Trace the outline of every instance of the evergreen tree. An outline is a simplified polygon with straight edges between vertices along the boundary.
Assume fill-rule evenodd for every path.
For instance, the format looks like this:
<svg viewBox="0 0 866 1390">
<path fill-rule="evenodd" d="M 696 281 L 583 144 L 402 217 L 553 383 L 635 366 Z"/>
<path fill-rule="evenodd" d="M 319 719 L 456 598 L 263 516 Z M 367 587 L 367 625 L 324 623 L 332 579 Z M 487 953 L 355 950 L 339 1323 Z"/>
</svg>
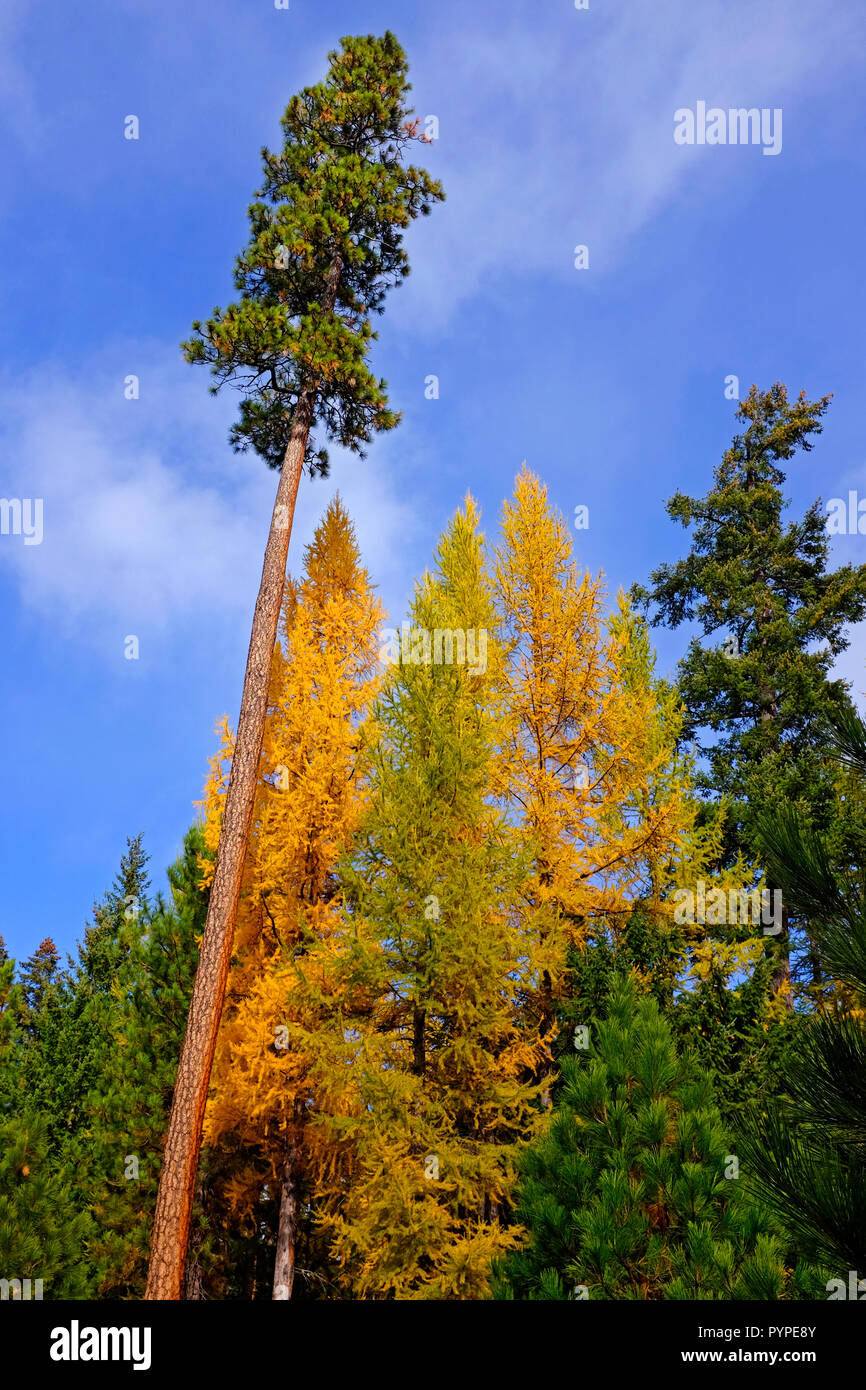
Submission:
<svg viewBox="0 0 866 1390">
<path fill-rule="evenodd" d="M 587 1047 L 562 1060 L 562 1087 L 548 1126 L 523 1153 L 516 1216 L 527 1232 L 527 1244 L 499 1267 L 497 1282 L 498 1297 L 525 1299 L 775 1299 L 785 1295 L 786 1279 L 779 1245 L 764 1214 L 747 1191 L 723 1129 L 708 1078 L 691 1057 L 678 1058 L 669 1026 L 652 997 L 639 995 L 634 976 L 614 976 L 603 1016 L 595 1019 Z M 805 1273 L 799 1270 L 791 1286 L 802 1288 Z"/>
<path fill-rule="evenodd" d="M 60 956 L 53 940 L 49 937 L 43 940 L 35 952 L 24 961 L 19 971 L 19 980 L 21 987 L 21 995 L 25 1016 L 30 1019 L 39 1012 L 48 994 L 59 985 L 61 975 Z"/>
<path fill-rule="evenodd" d="M 96 1172 L 89 1195 L 100 1232 L 93 1246 L 101 1296 L 139 1298 L 144 1295 L 150 1234 L 171 1099 L 207 907 L 208 892 L 201 884 L 203 857 L 207 854 L 202 827 L 195 825 L 185 835 L 182 854 L 168 870 L 170 897 L 147 901 L 140 837 L 131 842 L 117 882 L 96 913 L 96 928 L 87 937 L 82 967 L 85 978 L 99 978 L 107 959 L 106 942 L 115 942 L 117 971 L 109 992 L 113 1007 L 110 1026 L 95 1031 L 95 1065 L 86 1085 L 88 1127 Z M 194 1296 L 200 1282 L 202 1263 L 216 1258 L 205 1212 L 197 1209 L 185 1282 L 186 1296 Z M 84 1019 L 92 1018 L 92 1010 L 84 1009 Z"/>
<path fill-rule="evenodd" d="M 774 1009 L 767 990 L 772 963 L 763 952 L 761 941 L 749 943 L 751 959 L 742 951 L 725 952 L 693 938 L 689 929 L 640 904 L 615 931 L 602 921 L 593 923 L 584 948 L 570 947 L 567 974 L 558 1008 L 559 1028 L 557 1055 L 571 1056 L 575 1029 L 604 1008 L 616 974 L 634 972 L 644 989 L 654 997 L 671 1028 L 677 1052 L 690 1051 L 713 1084 L 716 1102 L 726 1129 L 735 1131 L 745 1105 L 779 1092 L 785 1074 L 787 1049 L 794 1032 L 792 1015 L 786 1010 Z"/>
<path fill-rule="evenodd" d="M 89 1286 L 84 1247 L 92 1230 L 89 1214 L 79 1208 L 72 1187 L 72 1173 L 53 1149 L 45 1116 L 35 1109 L 27 1092 L 21 1057 L 30 1044 L 23 1036 L 20 1019 L 25 1007 L 22 985 L 13 984 L 14 962 L 8 959 L 0 964 L 0 1278 L 10 1281 L 10 1297 L 21 1297 L 24 1289 L 11 1282 L 30 1280 L 30 1297 L 38 1296 L 35 1281 L 42 1280 L 41 1297 L 59 1299 L 84 1297 Z M 41 963 L 53 959 L 50 952 L 41 950 L 36 953 Z"/>
<path fill-rule="evenodd" d="M 92 923 L 86 930 L 83 944 L 79 949 L 79 975 L 87 982 L 95 996 L 105 997 L 112 994 L 112 987 L 128 945 L 124 926 L 142 915 L 147 916 L 149 881 L 146 867 L 150 857 L 143 849 L 143 835 L 139 833 L 132 838 L 127 837 L 127 849 L 121 857 L 119 870 L 111 887 L 100 902 L 94 905 Z"/>
<path fill-rule="evenodd" d="M 827 1263 L 846 1288 L 850 1269 L 866 1277 L 866 892 L 864 888 L 865 834 L 857 854 L 835 859 L 829 840 L 817 834 L 797 807 L 767 808 L 758 820 L 758 838 L 765 861 L 782 886 L 789 903 L 809 921 L 822 967 L 837 986 L 835 996 L 824 1001 L 817 1015 L 801 1020 L 795 1043 L 786 1061 L 783 1092 L 752 1112 L 746 1130 L 751 1159 L 783 1221 L 808 1253 Z M 851 710 L 837 711 L 826 733 L 829 747 L 846 762 L 862 788 L 866 775 L 866 724 Z"/>
<path fill-rule="evenodd" d="M 45 1118 L 53 1142 L 71 1157 L 79 1139 L 84 1143 L 75 1163 L 83 1181 L 93 1155 L 88 1100 L 90 1092 L 108 1082 L 104 1056 L 114 1039 L 118 1009 L 118 979 L 128 947 L 125 936 L 128 921 L 147 909 L 147 857 L 140 835 L 128 840 L 114 884 L 95 906 L 74 966 L 61 972 L 53 942 L 46 953 L 43 945 L 21 971 L 26 995 L 33 1001 L 29 1010 L 30 1045 L 24 1060 L 28 1092 Z M 33 967 L 38 956 L 41 965 Z"/>
<path fill-rule="evenodd" d="M 649 589 L 634 585 L 633 597 L 652 612 L 652 622 L 674 628 L 689 620 L 699 626 L 679 667 L 679 690 L 686 711 L 683 736 L 695 739 L 706 762 L 695 783 L 708 802 L 727 802 L 725 863 L 740 856 L 753 864 L 757 858 L 756 815 L 766 804 L 798 803 L 818 830 L 825 830 L 841 815 L 836 772 L 822 744 L 821 719 L 831 711 L 848 706 L 845 682 L 828 679 L 833 662 L 847 646 L 846 627 L 866 615 L 866 566 L 827 571 L 828 537 L 818 501 L 798 520 L 785 523 L 782 462 L 811 449 L 831 398 L 790 400 L 783 384 L 760 393 L 755 385 L 736 412 L 743 425 L 715 471 L 715 487 L 702 499 L 677 492 L 667 505 L 668 514 L 685 527 L 696 527 L 688 557 L 653 571 Z M 776 961 L 773 988 L 791 1001 L 787 917 L 771 948 Z"/>
<path fill-rule="evenodd" d="M 189 361 L 209 363 L 218 387 L 232 380 L 246 392 L 232 437 L 237 448 L 253 447 L 280 475 L 254 617 L 234 754 L 206 928 L 175 1091 L 157 1207 L 148 1298 L 179 1298 L 209 1079 L 231 957 L 233 927 L 258 780 L 272 657 L 278 625 L 297 489 L 308 450 L 312 470 L 326 460 L 310 446 L 310 431 L 317 423 L 342 446 L 359 454 L 375 432 L 392 428 L 398 418 L 388 407 L 384 383 L 370 372 L 371 314 L 381 312 L 387 290 L 409 273 L 408 259 L 402 243 L 404 229 L 443 197 L 441 186 L 422 169 L 402 163 L 403 152 L 419 132 L 407 106 L 407 62 L 399 43 L 389 31 L 382 37 L 346 37 L 330 56 L 327 78 L 291 99 L 282 121 L 284 144 L 278 155 L 263 150 L 264 182 L 249 210 L 250 241 L 236 261 L 235 283 L 241 298 L 223 312 L 220 308 L 184 347 Z"/>
<path fill-rule="evenodd" d="M 123 939 L 128 917 L 136 914 L 140 902 L 146 907 L 147 858 L 139 835 L 128 841 L 115 882 L 95 908 L 78 951 L 78 962 L 62 970 L 54 943 L 46 940 L 21 970 L 24 1030 L 19 1062 L 22 1087 L 26 1094 L 28 1115 L 38 1116 L 38 1132 L 46 1147 L 51 1181 L 63 1186 L 67 1205 L 84 1219 L 90 1231 L 87 1250 L 78 1252 L 76 1263 L 79 1293 L 96 1294 L 100 1277 L 88 1215 L 104 1180 L 94 1131 L 93 1106 L 112 1081 L 115 1069 L 115 1036 L 119 1009 L 118 982 L 127 947 Z"/>
</svg>

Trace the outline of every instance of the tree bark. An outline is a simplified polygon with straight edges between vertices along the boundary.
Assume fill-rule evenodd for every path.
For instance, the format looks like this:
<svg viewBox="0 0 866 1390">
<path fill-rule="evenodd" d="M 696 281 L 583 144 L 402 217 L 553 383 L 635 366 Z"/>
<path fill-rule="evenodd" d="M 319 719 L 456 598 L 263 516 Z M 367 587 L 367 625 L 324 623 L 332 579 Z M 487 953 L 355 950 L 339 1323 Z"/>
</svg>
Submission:
<svg viewBox="0 0 866 1390">
<path fill-rule="evenodd" d="M 200 1250 L 203 1235 L 200 1221 L 193 1226 L 189 1242 L 184 1279 L 184 1300 L 189 1301 L 202 1300 L 204 1296 L 203 1277 L 203 1272 L 200 1260 Z M 196 1187 L 195 1202 L 201 1203 L 204 1195 L 201 1183 Z M 192 1212 L 195 1214 L 195 1204 Z"/>
<path fill-rule="evenodd" d="M 295 1123 L 292 1127 L 287 1138 L 281 1194 L 273 1289 L 273 1300 L 288 1300 L 292 1298 L 299 1213 L 300 1165 L 300 1102 L 295 1103 Z"/>
<path fill-rule="evenodd" d="M 257 783 L 273 655 L 284 588 L 287 558 L 296 499 L 313 413 L 313 392 L 305 391 L 299 397 L 278 486 L 254 614 L 236 739 L 205 928 L 176 1081 L 155 1215 L 145 1299 L 180 1300 L 205 1106 L 232 950 L 234 924 Z"/>
<path fill-rule="evenodd" d="M 424 1076 L 426 1069 L 426 1011 L 417 1004 L 413 1003 L 413 1073 L 418 1076 Z"/>
<path fill-rule="evenodd" d="M 145 1299 L 180 1300 L 205 1107 L 231 956 L 235 918 L 259 772 L 273 655 L 285 582 L 287 560 L 297 494 L 314 412 L 315 388 L 308 384 L 299 394 L 278 485 L 252 627 L 237 733 L 203 940 L 177 1076 L 156 1207 Z M 343 262 L 336 250 L 331 257 L 321 305 L 327 313 L 334 310 Z"/>
<path fill-rule="evenodd" d="M 196 1249 L 186 1266 L 184 1299 L 188 1301 L 203 1300 L 203 1280 L 201 1267 Z"/>
</svg>

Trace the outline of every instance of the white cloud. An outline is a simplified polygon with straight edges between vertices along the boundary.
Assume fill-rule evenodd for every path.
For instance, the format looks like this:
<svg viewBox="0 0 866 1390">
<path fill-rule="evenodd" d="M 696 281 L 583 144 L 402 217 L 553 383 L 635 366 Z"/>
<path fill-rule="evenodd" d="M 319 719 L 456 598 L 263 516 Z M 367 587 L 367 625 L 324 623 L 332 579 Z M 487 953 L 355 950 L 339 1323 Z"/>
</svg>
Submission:
<svg viewBox="0 0 866 1390">
<path fill-rule="evenodd" d="M 207 392 L 204 372 L 193 372 L 164 349 L 126 344 L 105 351 L 71 378 L 45 367 L 25 378 L 0 377 L 4 496 L 44 499 L 43 543 L 25 547 L 22 536 L 0 536 L 0 563 L 16 576 L 23 604 L 75 632 L 100 631 L 105 623 L 119 623 L 129 632 L 185 626 L 205 613 L 247 623 L 254 603 L 277 478 L 255 455 L 233 455 L 225 439 L 237 402 L 227 394 L 215 401 Z M 332 479 L 325 483 L 302 480 L 290 554 L 290 570 L 299 569 L 303 547 L 332 493 L 339 488 L 356 527 L 365 563 L 387 597 L 401 596 L 406 584 L 406 541 L 417 532 L 414 503 L 394 494 L 384 463 L 387 446 L 378 446 L 363 462 L 334 454 Z M 123 380 L 133 367 L 140 380 L 140 400 L 124 400 Z"/>
<path fill-rule="evenodd" d="M 430 15 L 430 44 L 412 63 L 419 114 L 439 114 L 441 137 L 425 162 L 446 187 L 447 203 L 410 233 L 414 273 L 406 292 L 394 299 L 403 323 L 420 319 L 431 332 L 441 329 L 458 305 L 493 277 L 545 273 L 561 280 L 574 277 L 572 246 L 587 243 L 593 271 L 615 267 L 630 241 L 677 194 L 697 181 L 721 192 L 759 166 L 763 178 L 781 161 L 760 158 L 758 149 L 708 150 L 677 146 L 673 140 L 673 111 L 703 98 L 710 104 L 782 107 L 832 83 L 841 65 L 856 63 L 864 48 L 864 31 L 849 7 L 829 2 L 818 11 L 776 0 L 759 5 L 728 0 L 669 0 L 656 4 L 631 4 L 613 10 L 528 7 L 517 22 L 463 13 L 458 32 L 443 25 L 438 10 Z M 580 287 L 590 290 L 598 280 L 585 275 Z"/>
</svg>

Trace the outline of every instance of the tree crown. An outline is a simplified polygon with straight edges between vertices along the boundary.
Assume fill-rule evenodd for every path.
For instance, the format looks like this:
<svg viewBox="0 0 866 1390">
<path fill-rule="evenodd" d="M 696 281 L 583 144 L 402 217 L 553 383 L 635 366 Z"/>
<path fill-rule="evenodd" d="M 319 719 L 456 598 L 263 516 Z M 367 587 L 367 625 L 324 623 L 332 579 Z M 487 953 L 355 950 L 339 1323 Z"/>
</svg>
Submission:
<svg viewBox="0 0 866 1390">
<path fill-rule="evenodd" d="M 385 382 L 372 374 L 366 362 L 374 334 L 369 317 L 381 311 L 386 292 L 410 272 L 402 235 L 412 220 L 445 197 L 440 184 L 422 169 L 402 162 L 406 148 L 414 139 L 426 140 L 405 101 L 410 89 L 406 56 L 392 32 L 382 36 L 345 37 L 330 55 L 326 80 L 293 96 L 281 121 L 285 141 L 279 154 L 262 149 L 264 180 L 248 210 L 251 239 L 236 260 L 234 280 L 241 298 L 224 310 L 217 307 L 206 324 L 193 323 L 194 337 L 181 345 L 189 363 L 208 362 L 216 379 L 215 392 L 230 380 L 246 393 L 230 437 L 236 450 L 254 449 L 273 467 L 280 467 L 300 396 L 313 396 L 315 417 L 330 439 L 361 455 L 373 432 L 393 428 L 400 418 L 388 408 Z M 327 472 L 327 453 L 311 446 L 311 471 Z"/>
</svg>

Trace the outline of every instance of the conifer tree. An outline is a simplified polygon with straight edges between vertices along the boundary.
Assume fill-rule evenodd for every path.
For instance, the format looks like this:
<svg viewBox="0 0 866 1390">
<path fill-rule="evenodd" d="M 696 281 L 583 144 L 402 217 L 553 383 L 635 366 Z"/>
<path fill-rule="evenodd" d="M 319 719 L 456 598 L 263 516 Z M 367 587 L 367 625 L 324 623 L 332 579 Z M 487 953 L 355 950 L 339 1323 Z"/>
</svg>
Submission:
<svg viewBox="0 0 866 1390">
<path fill-rule="evenodd" d="M 679 690 L 686 712 L 683 736 L 695 739 L 705 762 L 695 784 L 710 804 L 724 797 L 728 808 L 724 863 L 737 857 L 756 862 L 755 815 L 768 804 L 798 803 L 819 831 L 848 814 L 839 802 L 835 770 L 822 745 L 821 718 L 849 704 L 845 682 L 828 679 L 833 662 L 848 645 L 846 627 L 866 615 L 866 565 L 827 571 L 828 535 L 818 501 L 800 519 L 785 523 L 784 474 L 780 464 L 812 448 L 831 398 L 790 400 L 785 386 L 778 382 L 766 392 L 753 387 L 736 412 L 744 425 L 716 469 L 714 486 L 704 499 L 677 493 L 666 505 L 670 517 L 695 531 L 687 558 L 655 569 L 648 589 L 635 585 L 632 594 L 651 614 L 651 623 L 676 628 L 688 620 L 700 627 L 680 665 Z M 791 1003 L 787 920 L 775 943 L 774 989 Z"/>
<path fill-rule="evenodd" d="M 476 505 L 469 498 L 440 543 L 436 572 L 417 585 L 410 628 L 375 709 L 369 808 L 339 874 L 346 905 L 337 931 L 327 936 L 304 964 L 307 987 L 321 1011 L 321 1025 L 310 1041 L 322 1109 L 318 1123 L 352 1147 L 351 1181 L 323 1194 L 322 1211 L 343 1285 L 355 1297 L 411 1299 L 479 1298 L 487 1292 L 490 1260 L 515 1242 L 506 1218 L 516 1147 L 533 1131 L 538 1088 L 526 1079 L 537 1063 L 538 1039 L 519 1007 L 536 969 L 517 908 L 526 862 L 492 796 L 493 760 L 501 715 L 502 667 L 489 579 L 484 571 Z M 436 660 L 436 630 L 451 632 L 453 657 L 463 634 L 465 662 Z"/>
<path fill-rule="evenodd" d="M 61 975 L 60 956 L 52 938 L 48 937 L 43 940 L 35 952 L 23 962 L 19 972 L 19 980 L 25 1013 L 29 1018 L 38 1013 L 49 991 L 59 985 Z"/>
<path fill-rule="evenodd" d="M 94 1134 L 92 1103 L 112 1081 L 118 1004 L 118 977 L 125 949 L 122 939 L 128 912 L 133 912 L 132 902 L 145 902 L 147 886 L 146 856 L 138 835 L 128 842 L 114 885 L 94 908 L 75 962 L 63 969 L 53 941 L 46 940 L 21 968 L 22 1034 L 19 1068 L 33 1142 L 44 1147 L 43 1179 L 47 1191 L 52 1185 L 64 1192 L 63 1202 L 72 1227 L 91 1224 L 89 1214 L 103 1181 Z M 79 1296 L 96 1294 L 99 1284 L 99 1262 L 94 1253 L 94 1241 L 88 1236 L 87 1250 L 70 1255 Z"/>
<path fill-rule="evenodd" d="M 237 303 L 215 313 L 184 347 L 189 361 L 209 363 L 218 387 L 231 380 L 246 392 L 232 437 L 237 449 L 252 448 L 280 473 L 252 629 L 236 743 L 202 950 L 175 1091 L 155 1220 L 148 1298 L 179 1298 L 209 1078 L 230 961 L 233 927 L 259 772 L 272 656 L 278 625 L 296 495 L 305 459 L 313 472 L 327 461 L 309 437 L 317 424 L 340 445 L 359 454 L 375 432 L 392 428 L 399 418 L 388 407 L 384 383 L 370 372 L 371 315 L 382 310 L 386 292 L 409 272 L 403 230 L 444 195 L 425 171 L 401 161 L 419 129 L 407 106 L 407 61 L 391 32 L 381 37 L 346 37 L 330 56 L 327 79 L 293 97 L 282 120 L 284 143 L 279 154 L 263 151 L 264 182 L 249 210 L 250 241 L 236 262 Z"/>
<path fill-rule="evenodd" d="M 106 996 L 112 994 L 112 986 L 128 947 L 126 928 L 128 923 L 147 913 L 150 883 L 147 868 L 150 857 L 143 848 L 143 834 L 139 833 L 131 838 L 127 837 L 127 849 L 121 857 L 119 869 L 112 886 L 100 902 L 94 905 L 92 922 L 86 930 L 83 944 L 79 949 L 79 973 L 87 981 L 96 996 Z"/>
<path fill-rule="evenodd" d="M 134 864 L 125 857 L 118 884 L 95 915 L 103 929 L 117 916 L 117 965 L 111 993 L 115 1006 L 111 1029 L 100 1033 L 99 1065 L 87 1093 L 89 1123 L 98 1176 L 90 1196 L 100 1235 L 94 1243 L 94 1259 L 99 1271 L 101 1297 L 142 1297 L 145 1289 L 149 1241 L 173 1088 L 207 908 L 207 889 L 201 886 L 201 862 L 207 853 L 202 827 L 194 824 L 185 836 L 182 854 L 168 870 L 169 896 L 147 901 L 139 839 L 129 843 L 137 852 Z M 191 1256 L 184 1279 L 188 1297 L 200 1278 L 204 1217 L 198 1212 L 194 1226 Z M 105 944 L 99 933 L 89 949 Z"/>
<path fill-rule="evenodd" d="M 147 910 L 147 857 L 140 834 L 129 840 L 113 885 L 94 907 L 74 964 L 62 971 L 52 942 L 50 956 L 43 953 L 44 943 L 37 954 L 45 962 L 51 959 L 50 974 L 29 1014 L 30 1043 L 25 1060 L 28 1091 L 45 1118 L 53 1143 L 71 1156 L 76 1151 L 75 1166 L 85 1184 L 93 1158 L 89 1097 L 92 1090 L 98 1091 L 109 1080 L 118 1013 L 118 981 L 128 946 L 126 935 L 129 921 Z M 27 980 L 35 979 L 30 962 L 25 962 L 24 973 Z"/>
<path fill-rule="evenodd" d="M 377 633 L 383 614 L 362 564 L 351 521 L 338 498 L 330 504 L 306 552 L 303 580 L 287 583 L 280 644 L 275 649 L 264 743 L 265 774 L 259 785 L 235 933 L 234 960 L 213 1070 L 213 1091 L 206 1118 L 205 1141 L 214 1148 L 229 1138 L 247 1152 L 244 1172 L 230 1176 L 230 1204 L 233 1216 L 251 1222 L 266 1186 L 280 1193 L 272 1295 L 278 1300 L 293 1296 L 298 1240 L 312 1238 L 311 1220 L 302 1223 L 322 1173 L 334 1162 L 334 1148 L 309 1121 L 316 1099 L 303 1039 L 308 1017 L 294 966 L 329 927 L 337 888 L 334 871 L 338 852 L 351 838 L 362 803 L 363 723 L 378 682 Z M 209 829 L 212 843 L 223 799 L 219 782 L 212 779 L 209 795 Z"/>
<path fill-rule="evenodd" d="M 863 867 L 866 862 L 866 834 L 861 840 L 858 853 L 838 858 L 830 841 L 819 835 L 797 807 L 765 807 L 756 824 L 761 853 L 792 906 L 809 921 L 822 967 L 837 986 L 835 996 L 823 1000 L 816 1014 L 799 1020 L 796 1036 L 787 1056 L 780 1093 L 751 1110 L 745 1126 L 751 1162 L 762 1177 L 769 1200 L 806 1252 L 829 1265 L 835 1278 L 842 1280 L 844 1298 L 850 1269 L 866 1277 L 866 931 L 866 898 Z M 866 724 L 854 711 L 840 710 L 823 730 L 830 750 L 847 764 L 861 788 L 866 780 Z"/>
<path fill-rule="evenodd" d="M 624 638 L 620 663 L 624 686 L 630 696 L 649 697 L 649 714 L 644 728 L 646 780 L 626 801 L 624 815 L 637 825 L 645 819 L 645 806 L 668 803 L 680 832 L 647 849 L 645 887 L 627 903 L 624 915 L 594 917 L 586 926 L 586 949 L 569 948 L 569 972 L 558 1010 L 563 1022 L 563 1040 L 554 1050 L 569 1052 L 574 1031 L 605 998 L 615 973 L 635 969 L 645 988 L 654 995 L 674 1030 L 676 1043 L 694 1051 L 714 1081 L 717 1102 L 726 1123 L 736 1118 L 746 1098 L 773 1090 L 785 1051 L 787 1010 L 774 1008 L 767 992 L 772 968 L 759 925 L 729 917 L 728 904 L 753 877 L 753 869 L 738 856 L 725 862 L 726 807 L 702 808 L 694 793 L 694 759 L 682 746 L 683 709 L 676 686 L 655 675 L 655 659 L 645 622 L 621 595 L 609 625 Z M 680 889 L 692 890 L 702 880 L 706 896 L 721 895 L 726 905 L 725 914 L 707 913 L 707 921 L 696 920 L 694 910 L 684 922 L 677 905 Z"/>
<path fill-rule="evenodd" d="M 84 1247 L 91 1233 L 91 1217 L 78 1205 L 72 1187 L 72 1173 L 53 1148 L 46 1118 L 32 1103 L 22 1065 L 23 1053 L 31 1045 L 22 1035 L 21 1018 L 27 1008 L 23 999 L 23 986 L 13 983 L 14 961 L 0 962 L 0 1279 L 10 1280 L 10 1297 L 23 1297 L 29 1280 L 29 1296 L 59 1299 L 85 1297 L 89 1284 Z M 41 948 L 37 955 L 41 961 L 54 958 Z"/>
<path fill-rule="evenodd" d="M 670 1026 L 678 1051 L 690 1051 L 713 1083 L 716 1102 L 727 1130 L 737 1128 L 745 1105 L 777 1093 L 785 1077 L 787 1048 L 792 1035 L 789 1011 L 774 1009 L 767 990 L 772 966 L 759 938 L 738 942 L 733 929 L 728 943 L 696 938 L 693 929 L 639 904 L 615 932 L 604 920 L 592 923 L 585 946 L 568 948 L 568 968 L 557 1009 L 559 1037 L 555 1049 L 557 1056 L 571 1056 L 577 1029 L 605 1007 L 616 974 L 633 972 L 657 1002 Z"/>
<path fill-rule="evenodd" d="M 766 1217 L 747 1188 L 720 1122 L 709 1080 L 692 1058 L 677 1058 L 670 1029 L 655 1000 L 638 992 L 634 976 L 615 976 L 602 1018 L 596 1018 L 588 1048 L 562 1060 L 563 1083 L 548 1126 L 522 1155 L 516 1215 L 527 1232 L 526 1246 L 499 1266 L 497 1297 L 541 1300 L 774 1299 L 803 1291 L 807 1271 L 785 1275 L 781 1247 Z"/>
</svg>

